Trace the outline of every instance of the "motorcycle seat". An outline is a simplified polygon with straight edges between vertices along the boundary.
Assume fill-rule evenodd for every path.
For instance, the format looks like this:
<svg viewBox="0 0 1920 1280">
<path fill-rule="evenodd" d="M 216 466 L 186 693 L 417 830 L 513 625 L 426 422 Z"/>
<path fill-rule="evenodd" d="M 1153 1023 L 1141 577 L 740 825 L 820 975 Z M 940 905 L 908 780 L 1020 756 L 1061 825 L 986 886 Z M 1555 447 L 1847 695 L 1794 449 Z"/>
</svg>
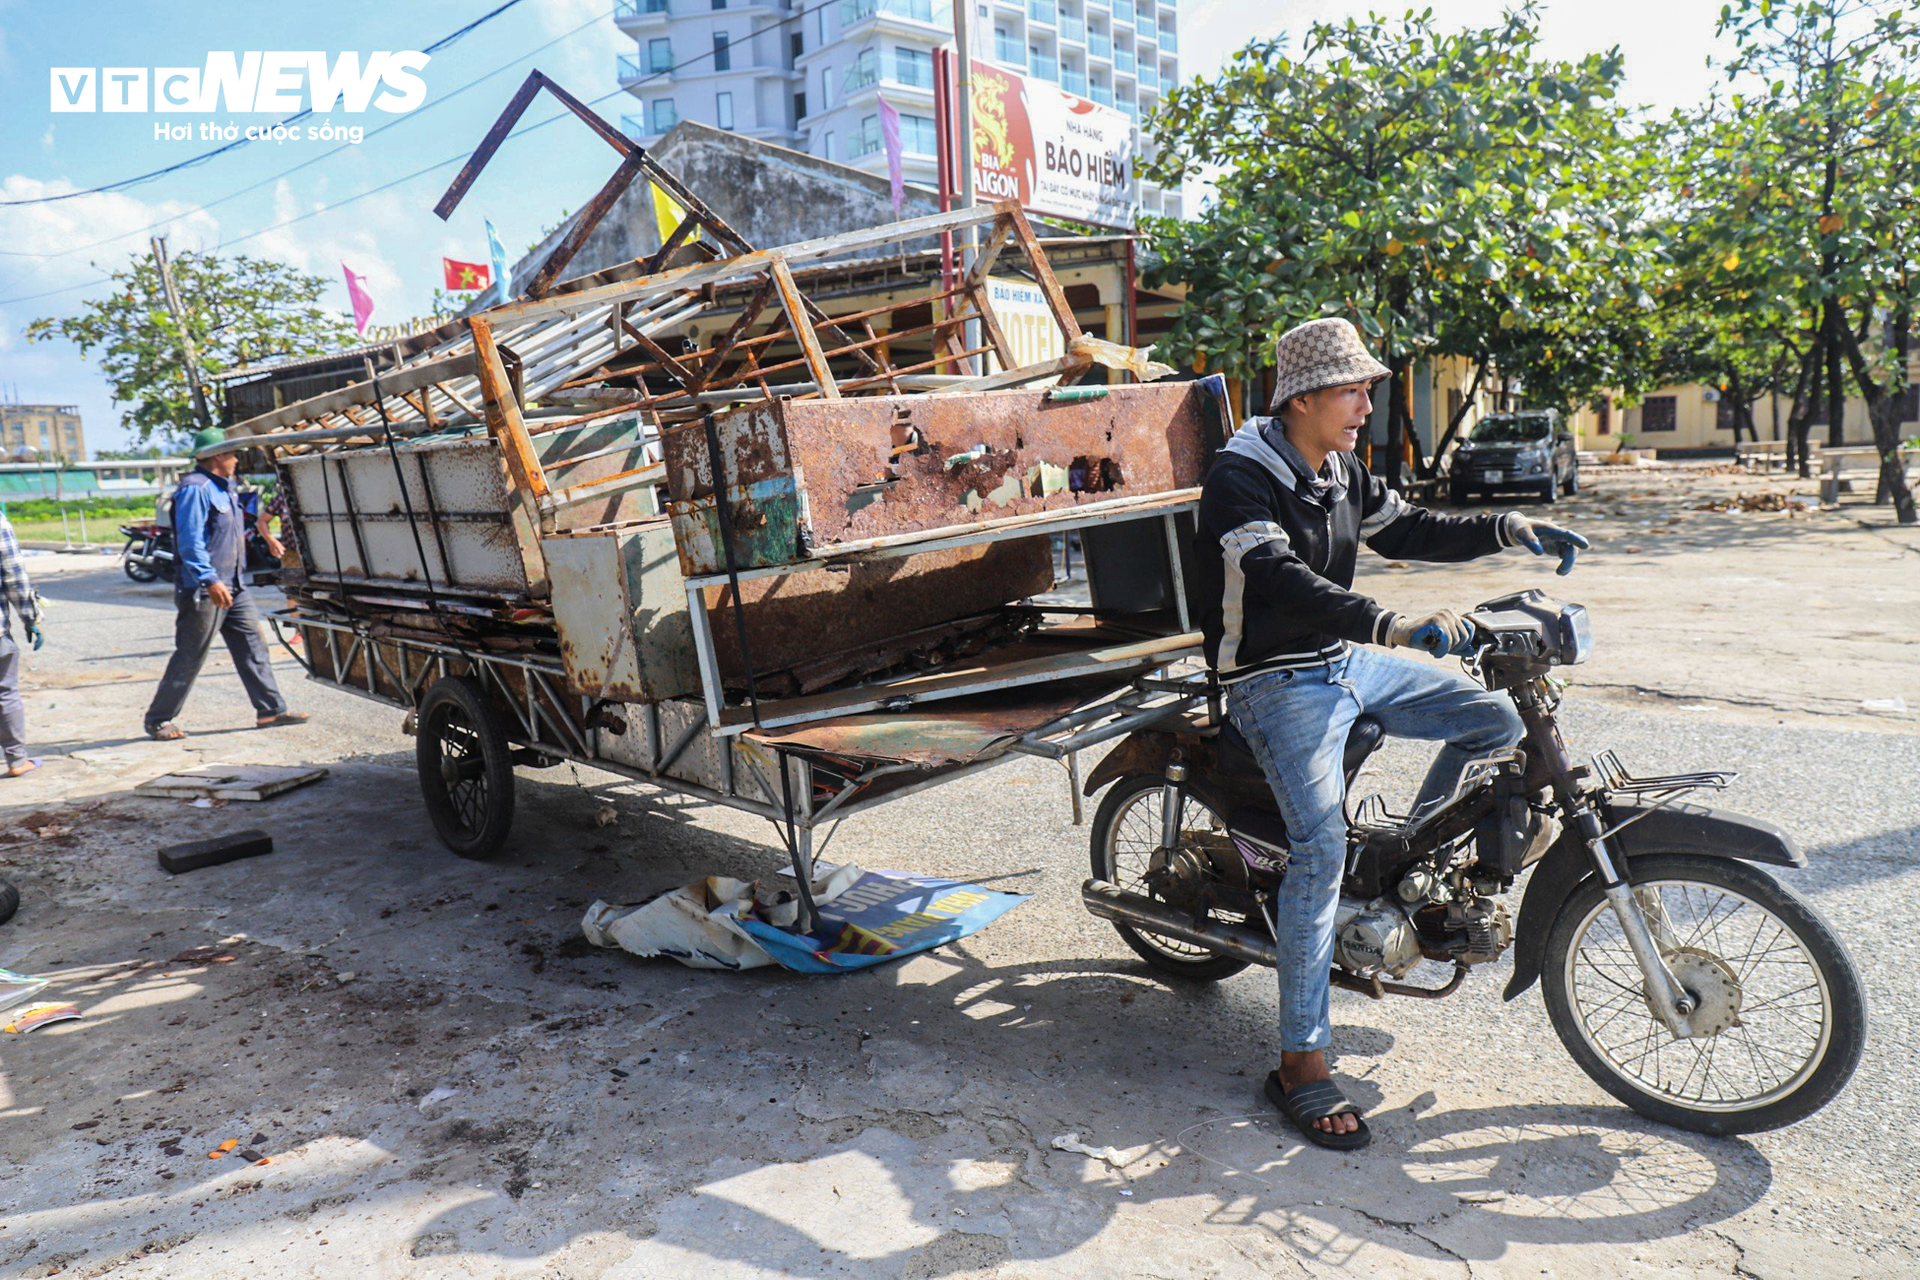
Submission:
<svg viewBox="0 0 1920 1280">
<path fill-rule="evenodd" d="M 1376 750 L 1384 738 L 1384 727 L 1373 717 L 1362 715 L 1353 722 L 1344 748 L 1342 764 L 1346 785 L 1350 789 L 1365 760 Z M 1262 772 L 1249 744 L 1229 720 L 1223 717 L 1215 744 L 1222 771 L 1258 774 Z"/>
</svg>

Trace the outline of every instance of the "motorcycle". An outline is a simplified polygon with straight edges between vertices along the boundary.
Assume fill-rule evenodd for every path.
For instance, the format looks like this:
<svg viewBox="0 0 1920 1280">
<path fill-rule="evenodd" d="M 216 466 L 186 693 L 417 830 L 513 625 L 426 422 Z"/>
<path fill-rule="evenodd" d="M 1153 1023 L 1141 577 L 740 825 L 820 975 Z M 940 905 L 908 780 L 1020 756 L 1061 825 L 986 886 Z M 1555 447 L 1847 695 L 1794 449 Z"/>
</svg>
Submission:
<svg viewBox="0 0 1920 1280">
<path fill-rule="evenodd" d="M 138 583 L 150 583 L 163 578 L 172 579 L 176 560 L 173 530 L 166 524 L 124 524 L 119 530 L 128 540 L 122 551 L 122 565 L 127 577 Z M 280 563 L 256 528 L 249 523 L 244 532 L 244 571 L 250 586 L 269 585 L 277 580 Z"/>
<path fill-rule="evenodd" d="M 137 583 L 148 583 L 173 576 L 175 563 L 173 530 L 166 525 L 155 523 L 134 523 L 120 526 L 120 532 L 127 540 L 121 555 L 123 569 L 127 577 Z"/>
<path fill-rule="evenodd" d="M 1834 1099 L 1854 1072 L 1865 1045 L 1866 1003 L 1858 972 L 1839 938 L 1816 910 L 1762 868 L 1806 865 L 1790 836 L 1770 823 L 1683 801 L 1695 792 L 1724 788 L 1738 775 L 1718 771 L 1635 778 L 1609 750 L 1580 765 L 1569 753 L 1556 722 L 1562 687 L 1552 670 L 1586 660 L 1593 646 L 1586 610 L 1530 590 L 1487 601 L 1468 616 L 1472 638 L 1456 651 L 1471 678 L 1511 697 L 1527 730 L 1521 745 L 1471 761 L 1449 798 L 1415 816 L 1392 814 L 1378 795 L 1349 807 L 1348 857 L 1335 924 L 1333 983 L 1374 996 L 1447 997 L 1471 971 L 1513 953 L 1507 1001 L 1540 983 L 1553 1030 L 1580 1068 L 1608 1093 L 1643 1115 L 1683 1129 L 1719 1135 L 1763 1131 L 1795 1123 Z M 1206 713 L 1134 732 L 1086 780 L 1088 796 L 1111 783 L 1094 819 L 1084 903 L 1159 973 L 1189 980 L 1220 980 L 1252 964 L 1274 965 L 1273 904 L 1290 855 L 1284 821 L 1251 749 L 1219 711 L 1216 697 Z M 1363 715 L 1351 730 L 1343 761 L 1348 787 L 1384 735 L 1379 723 Z M 1451 979 L 1434 987 L 1400 981 L 1423 959 L 1452 965 Z M 1531 867 L 1516 919 L 1499 898 Z"/>
</svg>

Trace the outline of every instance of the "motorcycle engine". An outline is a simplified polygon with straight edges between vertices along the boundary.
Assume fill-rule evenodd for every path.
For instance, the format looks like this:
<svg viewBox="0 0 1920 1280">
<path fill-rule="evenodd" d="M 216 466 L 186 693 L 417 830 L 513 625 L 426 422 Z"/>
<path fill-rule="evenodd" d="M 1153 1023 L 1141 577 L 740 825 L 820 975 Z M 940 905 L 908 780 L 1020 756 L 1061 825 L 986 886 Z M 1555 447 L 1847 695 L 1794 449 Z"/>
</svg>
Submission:
<svg viewBox="0 0 1920 1280">
<path fill-rule="evenodd" d="M 1369 902 L 1343 897 L 1340 901 L 1336 920 L 1334 958 L 1338 965 L 1364 977 L 1379 975 L 1400 978 L 1422 959 L 1420 942 L 1411 918 L 1400 905 L 1382 897 Z"/>
</svg>

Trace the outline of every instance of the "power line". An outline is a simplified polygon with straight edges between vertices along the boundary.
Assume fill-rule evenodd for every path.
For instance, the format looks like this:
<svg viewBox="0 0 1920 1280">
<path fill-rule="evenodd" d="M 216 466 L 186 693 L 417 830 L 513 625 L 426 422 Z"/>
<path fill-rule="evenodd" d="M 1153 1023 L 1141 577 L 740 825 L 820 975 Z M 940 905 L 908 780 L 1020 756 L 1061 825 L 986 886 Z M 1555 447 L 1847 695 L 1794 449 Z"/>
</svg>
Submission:
<svg viewBox="0 0 1920 1280">
<path fill-rule="evenodd" d="M 448 166 L 465 161 L 471 153 L 461 152 L 375 187 L 229 240 L 222 240 L 210 252 L 216 252 L 325 213 L 333 212 Z M 657 80 L 711 59 L 715 51 L 710 49 L 589 100 L 584 104 L 591 107 L 630 92 L 633 87 Z M 787 25 L 842 0 L 820 0 L 777 21 L 749 31 L 747 38 Z M 94 286 L 101 281 L 89 281 L 33 295 L 0 299 L 0 306 L 52 296 Z M 515 130 L 504 141 L 510 141 L 572 115 L 571 111 L 561 111 Z"/>
<path fill-rule="evenodd" d="M 0 200 L 0 208 L 53 203 L 93 195 L 109 193 L 147 182 L 204 162 L 225 153 L 249 145 L 261 138 L 242 138 L 194 157 L 142 174 L 82 190 L 18 200 Z M 505 0 L 496 8 L 420 51 L 429 55 L 447 47 L 479 26 L 518 4 L 522 0 Z M 285 127 L 312 115 L 314 110 L 310 107 L 290 115 L 271 128 Z"/>
</svg>

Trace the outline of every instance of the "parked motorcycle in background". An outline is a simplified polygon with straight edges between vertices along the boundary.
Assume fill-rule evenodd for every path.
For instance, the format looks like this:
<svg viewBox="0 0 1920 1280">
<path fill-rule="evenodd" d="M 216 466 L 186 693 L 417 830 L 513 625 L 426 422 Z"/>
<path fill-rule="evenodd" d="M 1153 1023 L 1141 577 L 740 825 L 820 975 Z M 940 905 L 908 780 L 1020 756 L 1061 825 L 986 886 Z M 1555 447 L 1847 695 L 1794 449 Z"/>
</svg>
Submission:
<svg viewBox="0 0 1920 1280">
<path fill-rule="evenodd" d="M 121 555 L 123 570 L 128 578 L 137 583 L 150 583 L 164 578 L 169 580 L 173 578 L 175 561 L 172 530 L 165 525 L 154 523 L 134 523 L 120 526 L 120 532 L 127 540 Z"/>
<path fill-rule="evenodd" d="M 1804 867 L 1805 859 L 1786 832 L 1766 822 L 1681 801 L 1692 792 L 1725 787 L 1735 775 L 1718 771 L 1634 778 L 1610 750 L 1581 766 L 1568 753 L 1555 718 L 1562 697 L 1552 669 L 1585 660 L 1592 646 L 1586 610 L 1530 590 L 1488 601 L 1468 616 L 1473 638 L 1460 654 L 1470 677 L 1511 696 L 1527 731 L 1520 746 L 1471 762 L 1450 798 L 1424 815 L 1391 815 L 1377 795 L 1351 808 L 1348 860 L 1336 922 L 1333 983 L 1375 996 L 1445 997 L 1458 988 L 1469 970 L 1514 953 L 1508 1001 L 1541 980 L 1550 1021 L 1568 1053 L 1599 1086 L 1643 1115 L 1685 1129 L 1722 1135 L 1775 1129 L 1808 1116 L 1838 1095 L 1864 1050 L 1867 1005 L 1856 967 L 1827 921 L 1759 864 Z M 1250 748 L 1218 713 L 1136 732 L 1103 760 L 1086 782 L 1087 795 L 1111 781 L 1092 827 L 1092 874 L 1082 899 L 1161 974 L 1217 981 L 1253 963 L 1276 963 L 1271 917 L 1290 851 L 1284 822 Z M 1345 763 L 1348 785 L 1383 735 L 1379 723 L 1361 716 L 1349 737 Z M 1424 959 L 1452 964 L 1452 980 L 1429 988 L 1400 981 Z M 1500 899 L 1532 867 L 1516 919 Z"/>
</svg>

